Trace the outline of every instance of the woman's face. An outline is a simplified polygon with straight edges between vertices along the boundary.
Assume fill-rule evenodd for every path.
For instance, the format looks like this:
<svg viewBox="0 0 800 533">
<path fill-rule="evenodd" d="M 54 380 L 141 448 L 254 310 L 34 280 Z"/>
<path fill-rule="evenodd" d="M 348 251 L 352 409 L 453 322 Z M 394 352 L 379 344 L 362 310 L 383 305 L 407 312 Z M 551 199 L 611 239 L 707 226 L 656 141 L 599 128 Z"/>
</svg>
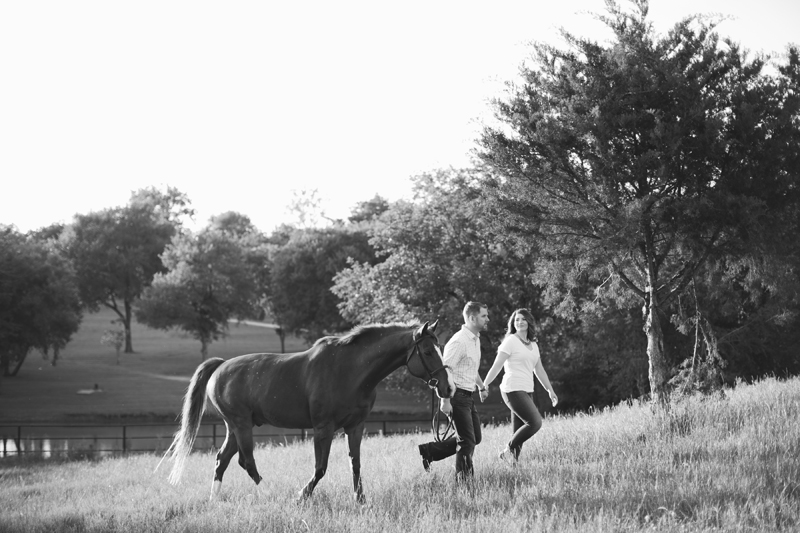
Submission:
<svg viewBox="0 0 800 533">
<path fill-rule="evenodd" d="M 514 325 L 516 330 L 523 333 L 527 332 L 528 328 L 528 324 L 525 318 L 519 313 L 517 313 L 514 318 Z"/>
</svg>

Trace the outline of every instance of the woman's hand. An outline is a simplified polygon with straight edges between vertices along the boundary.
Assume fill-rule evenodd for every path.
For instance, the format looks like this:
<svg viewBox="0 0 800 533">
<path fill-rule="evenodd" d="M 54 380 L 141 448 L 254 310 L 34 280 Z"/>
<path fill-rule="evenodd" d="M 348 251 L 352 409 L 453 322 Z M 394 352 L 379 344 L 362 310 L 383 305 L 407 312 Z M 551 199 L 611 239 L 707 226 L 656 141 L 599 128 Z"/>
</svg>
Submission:
<svg viewBox="0 0 800 533">
<path fill-rule="evenodd" d="M 558 403 L 558 398 L 554 391 L 549 391 L 549 395 L 551 402 L 554 408 Z"/>
<path fill-rule="evenodd" d="M 488 386 L 481 389 L 479 391 L 480 402 L 484 403 L 489 394 L 488 387 Z"/>
</svg>

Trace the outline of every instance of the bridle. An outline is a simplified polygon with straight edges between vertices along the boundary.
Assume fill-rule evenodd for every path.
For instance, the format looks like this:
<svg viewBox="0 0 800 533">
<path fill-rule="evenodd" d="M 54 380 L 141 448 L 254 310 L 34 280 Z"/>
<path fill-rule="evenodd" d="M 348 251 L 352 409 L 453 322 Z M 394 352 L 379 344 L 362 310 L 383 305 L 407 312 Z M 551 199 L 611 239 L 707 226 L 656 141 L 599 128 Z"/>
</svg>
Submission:
<svg viewBox="0 0 800 533">
<path fill-rule="evenodd" d="M 424 370 L 427 374 L 429 378 L 426 382 L 429 388 L 434 389 L 438 386 L 439 380 L 433 376 L 447 369 L 447 365 L 443 365 L 437 369 L 431 370 L 427 364 L 419 346 L 423 339 L 422 336 L 414 342 L 414 345 L 406 360 L 406 366 L 410 363 L 412 357 L 417 354 Z"/>
<path fill-rule="evenodd" d="M 443 364 L 440 368 L 431 371 L 426 364 L 419 345 L 423 338 L 421 337 L 415 341 L 413 349 L 409 354 L 406 361 L 407 366 L 414 354 L 417 354 L 423 367 L 429 378 L 426 383 L 431 390 L 431 430 L 434 436 L 434 440 L 438 442 L 444 441 L 454 434 L 454 426 L 453 419 L 448 416 L 448 423 L 443 432 L 441 430 L 441 426 L 439 422 L 439 415 L 438 402 L 436 402 L 435 394 L 434 390 L 438 385 L 439 380 L 434 377 L 435 374 L 447 370 L 448 366 Z"/>
</svg>

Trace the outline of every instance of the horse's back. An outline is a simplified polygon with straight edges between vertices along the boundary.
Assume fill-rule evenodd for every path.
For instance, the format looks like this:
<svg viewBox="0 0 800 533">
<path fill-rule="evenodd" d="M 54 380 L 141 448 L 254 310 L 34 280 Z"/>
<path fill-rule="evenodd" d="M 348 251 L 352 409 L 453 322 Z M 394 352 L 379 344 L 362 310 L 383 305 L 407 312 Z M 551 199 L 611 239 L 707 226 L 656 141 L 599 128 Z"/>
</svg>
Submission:
<svg viewBox="0 0 800 533">
<path fill-rule="evenodd" d="M 306 381 L 306 371 L 308 364 L 308 352 L 287 354 L 275 354 L 263 353 L 242 355 L 231 359 L 221 365 L 208 385 L 207 392 L 213 403 L 225 420 L 244 424 L 249 421 L 256 425 L 269 424 L 277 427 L 296 428 L 311 428 Z"/>
</svg>

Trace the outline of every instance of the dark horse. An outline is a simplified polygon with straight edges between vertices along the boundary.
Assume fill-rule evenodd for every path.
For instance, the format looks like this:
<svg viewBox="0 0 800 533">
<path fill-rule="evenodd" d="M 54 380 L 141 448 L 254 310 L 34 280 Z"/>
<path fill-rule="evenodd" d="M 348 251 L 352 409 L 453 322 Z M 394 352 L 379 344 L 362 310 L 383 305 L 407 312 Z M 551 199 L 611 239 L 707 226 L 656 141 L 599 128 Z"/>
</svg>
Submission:
<svg viewBox="0 0 800 533">
<path fill-rule="evenodd" d="M 347 437 L 356 501 L 365 502 L 360 473 L 360 447 L 366 418 L 376 400 L 376 386 L 392 372 L 405 364 L 412 375 L 423 379 L 442 397 L 450 397 L 455 391 L 449 372 L 444 366 L 434 331 L 438 321 L 430 325 L 374 325 L 359 327 L 342 337 L 323 337 L 307 351 L 293 354 L 254 354 L 238 356 L 227 361 L 217 358 L 208 359 L 196 369 L 184 399 L 180 428 L 165 455 L 175 459 L 169 479 L 172 484 L 178 483 L 199 428 L 207 396 L 223 418 L 227 428 L 226 439 L 217 454 L 211 494 L 211 500 L 218 494 L 224 472 L 238 450 L 238 463 L 257 484 L 262 480 L 254 462 L 252 427 L 266 424 L 284 428 L 314 428 L 315 474 L 299 494 L 301 499 L 309 498 L 326 471 L 333 437 L 336 430 L 343 427 Z"/>
</svg>

